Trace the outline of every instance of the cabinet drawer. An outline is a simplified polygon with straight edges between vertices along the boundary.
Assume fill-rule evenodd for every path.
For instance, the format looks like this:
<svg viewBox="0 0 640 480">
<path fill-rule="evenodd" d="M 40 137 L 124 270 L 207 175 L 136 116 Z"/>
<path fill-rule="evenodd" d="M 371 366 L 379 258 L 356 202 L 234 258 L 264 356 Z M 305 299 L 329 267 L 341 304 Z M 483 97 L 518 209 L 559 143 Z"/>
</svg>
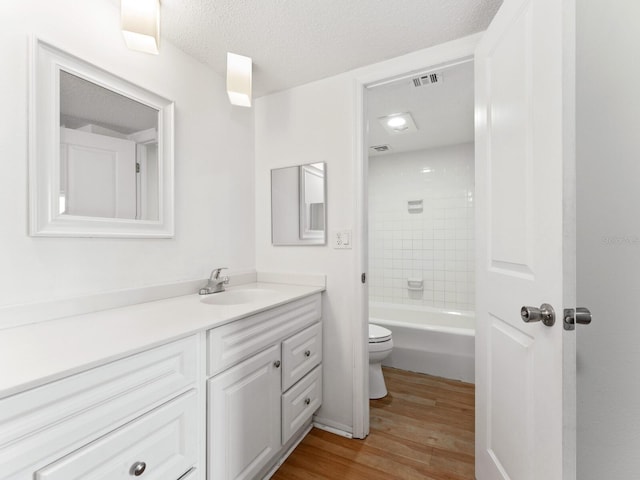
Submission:
<svg viewBox="0 0 640 480">
<path fill-rule="evenodd" d="M 319 293 L 304 298 L 208 331 L 208 375 L 212 376 L 245 359 L 286 337 L 288 332 L 299 330 L 321 319 L 321 297 Z"/>
<path fill-rule="evenodd" d="M 113 362 L 13 396 L 0 400 L 0 462 L 3 478 L 28 478 L 23 472 L 31 472 L 109 432 L 174 396 L 192 387 L 196 379 L 198 346 L 197 337 L 190 337 L 185 339 Z"/>
<path fill-rule="evenodd" d="M 282 443 L 285 444 L 298 429 L 302 426 L 311 418 L 313 414 L 322 404 L 322 365 L 317 367 L 301 380 L 282 396 Z"/>
<path fill-rule="evenodd" d="M 195 390 L 191 391 L 50 465 L 36 472 L 35 480 L 126 480 L 132 478 L 135 467 L 141 469 L 145 479 L 165 480 L 178 479 L 196 464 L 197 456 L 197 396 Z"/>
<path fill-rule="evenodd" d="M 289 338 L 282 343 L 282 356 L 283 360 L 282 381 L 282 386 L 283 392 L 287 390 L 310 371 L 314 367 L 320 363 L 322 359 L 322 327 L 320 323 L 316 324 Z"/>
</svg>

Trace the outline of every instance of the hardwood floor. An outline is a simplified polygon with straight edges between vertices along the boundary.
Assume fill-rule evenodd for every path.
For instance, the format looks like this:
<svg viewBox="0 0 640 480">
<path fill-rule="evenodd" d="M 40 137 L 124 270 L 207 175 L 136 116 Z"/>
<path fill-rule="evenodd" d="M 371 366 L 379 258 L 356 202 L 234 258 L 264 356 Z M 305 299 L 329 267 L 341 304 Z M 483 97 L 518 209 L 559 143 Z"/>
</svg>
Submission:
<svg viewBox="0 0 640 480">
<path fill-rule="evenodd" d="M 474 385 L 395 369 L 385 368 L 384 373 L 389 395 L 383 399 L 371 401 L 371 416 L 370 435 L 364 440 L 352 440 L 314 428 L 271 479 L 278 480 L 386 480 L 392 479 L 413 480 L 423 479 L 436 480 L 474 480 Z"/>
</svg>

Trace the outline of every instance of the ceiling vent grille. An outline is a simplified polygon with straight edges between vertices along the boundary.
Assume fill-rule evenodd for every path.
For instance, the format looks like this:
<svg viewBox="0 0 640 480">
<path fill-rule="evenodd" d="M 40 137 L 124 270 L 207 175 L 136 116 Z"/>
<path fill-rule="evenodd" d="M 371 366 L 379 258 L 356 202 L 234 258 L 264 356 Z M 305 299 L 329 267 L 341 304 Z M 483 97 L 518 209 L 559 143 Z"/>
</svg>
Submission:
<svg viewBox="0 0 640 480">
<path fill-rule="evenodd" d="M 434 84 L 438 84 L 442 83 L 442 73 L 430 73 L 428 74 L 422 75 L 418 77 L 414 77 L 412 80 L 415 87 L 417 87 Z"/>
<path fill-rule="evenodd" d="M 391 150 L 391 147 L 387 144 L 383 144 L 385 145 L 381 145 L 371 146 L 370 149 L 378 153 L 382 153 L 387 152 Z"/>
</svg>

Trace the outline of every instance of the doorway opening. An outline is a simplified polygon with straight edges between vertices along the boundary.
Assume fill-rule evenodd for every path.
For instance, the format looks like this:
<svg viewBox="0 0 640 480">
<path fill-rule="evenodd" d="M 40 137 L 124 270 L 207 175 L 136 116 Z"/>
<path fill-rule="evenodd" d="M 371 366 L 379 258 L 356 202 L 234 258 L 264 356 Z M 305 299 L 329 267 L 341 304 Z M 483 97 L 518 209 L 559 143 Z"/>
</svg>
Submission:
<svg viewBox="0 0 640 480">
<path fill-rule="evenodd" d="M 369 393 L 374 399 L 370 405 L 374 418 L 371 427 L 374 434 L 381 409 L 398 402 L 407 403 L 407 408 L 426 409 L 433 408 L 435 415 L 439 407 L 422 405 L 421 394 L 442 387 L 441 379 L 468 383 L 465 414 L 468 426 L 461 425 L 459 434 L 467 443 L 464 453 L 473 459 L 474 449 L 473 434 L 474 412 L 473 389 L 475 366 L 474 351 L 475 309 L 474 71 L 473 59 L 463 59 L 367 86 L 364 91 L 365 153 L 364 183 L 367 200 L 365 210 L 368 287 L 368 323 L 387 329 L 370 328 L 380 336 L 390 335 L 388 355 L 381 359 L 383 376 L 388 376 L 388 395 L 383 396 L 375 369 L 370 366 Z M 383 343 L 369 338 L 377 353 Z"/>
</svg>

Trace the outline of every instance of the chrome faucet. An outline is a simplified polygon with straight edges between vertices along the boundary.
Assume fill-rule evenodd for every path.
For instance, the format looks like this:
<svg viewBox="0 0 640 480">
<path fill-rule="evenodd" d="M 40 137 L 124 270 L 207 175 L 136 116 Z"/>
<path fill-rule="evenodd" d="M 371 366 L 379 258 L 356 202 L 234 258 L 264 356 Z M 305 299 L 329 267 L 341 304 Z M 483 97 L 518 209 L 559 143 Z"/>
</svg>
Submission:
<svg viewBox="0 0 640 480">
<path fill-rule="evenodd" d="M 228 276 L 220 276 L 221 271 L 228 268 L 226 267 L 220 267 L 214 269 L 211 273 L 206 285 L 199 290 L 199 295 L 206 295 L 225 291 L 224 285 L 228 284 L 230 280 Z"/>
</svg>

